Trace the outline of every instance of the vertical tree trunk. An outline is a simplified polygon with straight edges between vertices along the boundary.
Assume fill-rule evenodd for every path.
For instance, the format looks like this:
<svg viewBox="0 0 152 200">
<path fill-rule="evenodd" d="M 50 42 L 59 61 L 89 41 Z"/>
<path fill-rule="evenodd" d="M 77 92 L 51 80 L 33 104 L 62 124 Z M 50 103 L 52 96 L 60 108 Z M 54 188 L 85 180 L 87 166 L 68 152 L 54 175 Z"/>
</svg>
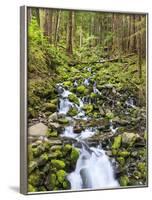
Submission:
<svg viewBox="0 0 152 200">
<path fill-rule="evenodd" d="M 60 19 L 61 11 L 57 11 L 56 23 L 55 28 L 55 46 L 57 46 L 57 42 L 59 41 L 59 31 L 60 23 Z"/>
<path fill-rule="evenodd" d="M 73 11 L 69 11 L 69 15 L 68 24 L 69 22 L 68 27 L 68 36 L 67 49 L 67 53 L 70 55 L 74 54 L 73 53 L 73 32 L 74 18 L 74 12 Z"/>
</svg>

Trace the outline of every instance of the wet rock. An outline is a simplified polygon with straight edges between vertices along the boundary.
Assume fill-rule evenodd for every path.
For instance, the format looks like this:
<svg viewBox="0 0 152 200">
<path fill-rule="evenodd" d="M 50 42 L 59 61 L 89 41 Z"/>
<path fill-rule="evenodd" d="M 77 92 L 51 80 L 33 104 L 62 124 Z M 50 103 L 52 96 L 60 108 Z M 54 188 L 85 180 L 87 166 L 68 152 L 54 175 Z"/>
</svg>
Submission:
<svg viewBox="0 0 152 200">
<path fill-rule="evenodd" d="M 122 143 L 127 145 L 131 146 L 135 143 L 136 139 L 140 136 L 138 134 L 125 132 L 122 134 Z"/>
<path fill-rule="evenodd" d="M 65 168 L 65 164 L 64 161 L 60 160 L 56 160 L 55 159 L 51 160 L 51 162 L 52 166 L 58 168 L 56 169 L 61 169 Z"/>
<path fill-rule="evenodd" d="M 74 133 L 81 133 L 81 132 L 83 129 L 83 127 L 76 125 L 78 126 L 74 126 Z"/>
<path fill-rule="evenodd" d="M 114 140 L 113 144 L 112 145 L 112 149 L 119 149 L 121 145 L 122 138 L 121 135 L 119 135 L 115 137 Z"/>
<path fill-rule="evenodd" d="M 41 123 L 37 123 L 39 124 L 34 125 L 30 127 L 29 126 L 28 132 L 29 136 L 46 136 L 47 134 L 48 128 L 45 124 Z"/>
<path fill-rule="evenodd" d="M 61 127 L 61 125 L 57 122 L 51 122 L 50 121 L 49 126 L 56 129 L 60 129 Z"/>
<path fill-rule="evenodd" d="M 48 122 L 53 122 L 58 120 L 58 116 L 57 112 L 55 112 L 48 117 Z"/>
</svg>

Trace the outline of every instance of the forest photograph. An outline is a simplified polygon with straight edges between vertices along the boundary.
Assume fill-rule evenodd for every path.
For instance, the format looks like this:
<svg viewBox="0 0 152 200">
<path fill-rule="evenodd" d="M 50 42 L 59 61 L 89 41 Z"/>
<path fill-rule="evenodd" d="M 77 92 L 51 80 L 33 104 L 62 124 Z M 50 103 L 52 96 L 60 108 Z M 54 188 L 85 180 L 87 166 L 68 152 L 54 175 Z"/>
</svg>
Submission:
<svg viewBox="0 0 152 200">
<path fill-rule="evenodd" d="M 147 186 L 147 44 L 147 15 L 143 13 L 125 13 L 60 9 L 28 7 L 27 12 L 27 71 L 28 81 L 27 107 L 28 133 L 27 140 L 28 150 L 27 154 L 28 168 L 27 180 L 29 193 L 40 192 L 94 190 L 117 188 L 139 187 L 143 187 Z"/>
</svg>

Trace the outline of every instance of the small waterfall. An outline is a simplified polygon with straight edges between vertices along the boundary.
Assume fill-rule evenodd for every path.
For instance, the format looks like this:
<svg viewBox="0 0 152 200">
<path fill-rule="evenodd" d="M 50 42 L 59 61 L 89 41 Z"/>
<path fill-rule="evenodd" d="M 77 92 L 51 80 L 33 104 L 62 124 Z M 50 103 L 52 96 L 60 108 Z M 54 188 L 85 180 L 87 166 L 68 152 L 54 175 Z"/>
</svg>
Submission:
<svg viewBox="0 0 152 200">
<path fill-rule="evenodd" d="M 136 108 L 134 101 L 134 99 L 130 97 L 129 97 L 127 101 L 126 99 L 125 105 L 126 103 L 127 107 Z"/>
<path fill-rule="evenodd" d="M 89 153 L 84 146 L 82 146 L 81 152 L 76 165 L 75 171 L 69 174 L 67 178 L 71 184 L 71 189 L 75 190 L 80 189 L 87 188 L 91 189 L 91 188 L 95 189 L 113 187 L 118 187 L 119 185 L 117 181 L 115 180 L 114 175 L 113 169 L 108 157 L 103 150 L 98 147 L 96 148 L 91 147 Z"/>
<path fill-rule="evenodd" d="M 82 189 L 86 188 L 93 189 L 97 189 L 113 187 L 118 187 L 119 185 L 117 181 L 114 177 L 114 173 L 113 168 L 109 159 L 104 150 L 100 147 L 89 147 L 86 142 L 85 140 L 91 137 L 96 134 L 96 128 L 87 128 L 79 133 L 75 133 L 74 130 L 74 120 L 73 120 L 71 125 L 66 126 L 63 132 L 63 133 L 59 136 L 68 138 L 75 139 L 76 142 L 81 144 L 82 148 L 80 148 L 80 153 L 79 157 L 77 161 L 75 170 L 69 174 L 68 174 L 67 178 L 69 181 L 71 185 L 71 189 L 75 190 L 78 189 Z M 78 112 L 77 116 L 74 116 L 73 119 L 79 119 L 79 118 L 84 119 L 82 120 L 88 119 L 85 114 L 85 113 L 82 108 L 83 108 L 85 102 L 85 98 L 83 98 L 82 101 L 80 97 L 79 99 L 79 105 L 77 105 L 69 101 L 68 96 L 71 92 L 67 90 L 65 90 L 62 85 L 58 86 L 58 92 L 60 96 L 59 114 L 60 113 L 62 113 L 66 115 L 70 108 L 74 106 L 77 108 Z M 100 94 L 100 92 L 96 87 L 96 82 L 93 87 L 94 92 Z M 111 130 L 114 130 L 111 120 L 110 128 L 111 126 Z M 88 84 L 86 79 L 85 78 L 86 83 L 84 84 Z M 89 99 L 86 100 L 89 101 Z"/>
<path fill-rule="evenodd" d="M 101 92 L 97 89 L 96 85 L 96 81 L 93 86 L 93 91 L 96 95 L 97 94 L 101 95 Z"/>
<path fill-rule="evenodd" d="M 87 86 L 91 85 L 90 84 L 90 79 L 88 78 L 87 77 L 84 81 L 84 85 Z"/>
</svg>

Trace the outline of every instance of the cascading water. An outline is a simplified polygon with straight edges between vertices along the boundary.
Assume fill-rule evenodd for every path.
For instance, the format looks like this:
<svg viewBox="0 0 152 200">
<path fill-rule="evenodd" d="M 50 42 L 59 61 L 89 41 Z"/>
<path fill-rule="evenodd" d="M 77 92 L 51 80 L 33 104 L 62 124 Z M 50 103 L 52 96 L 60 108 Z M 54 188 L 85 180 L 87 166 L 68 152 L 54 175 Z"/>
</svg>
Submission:
<svg viewBox="0 0 152 200">
<path fill-rule="evenodd" d="M 118 187 L 119 185 L 117 181 L 114 177 L 114 173 L 113 168 L 109 159 L 104 150 L 100 147 L 99 146 L 95 147 L 89 147 L 86 142 L 85 140 L 91 137 L 96 134 L 96 130 L 91 128 L 87 128 L 79 133 L 75 133 L 74 130 L 74 124 L 71 120 L 71 124 L 67 126 L 61 135 L 61 137 L 69 138 L 75 139 L 76 143 L 80 143 L 82 147 L 80 149 L 80 154 L 76 164 L 76 168 L 75 169 L 72 173 L 68 174 L 67 178 L 69 181 L 71 185 L 71 189 L 75 190 L 78 189 L 82 189 L 87 188 L 91 189 L 96 189 L 112 187 Z M 69 101 L 68 96 L 70 94 L 72 94 L 67 90 L 66 90 L 61 86 L 60 85 L 58 91 L 60 95 L 60 101 L 59 110 L 58 112 L 66 115 L 71 107 L 74 106 L 78 109 L 78 114 L 74 117 L 72 118 L 76 119 L 80 118 L 84 120 L 88 118 L 83 110 L 84 101 L 79 98 L 79 106 Z M 94 92 L 100 93 L 99 92 L 96 87 L 96 85 L 95 84 L 93 88 Z M 111 124 L 111 128 L 113 128 L 112 122 Z"/>
<path fill-rule="evenodd" d="M 71 184 L 71 189 L 75 189 L 73 190 L 87 188 L 91 189 L 91 188 L 95 189 L 111 187 L 118 187 L 119 185 L 117 181 L 115 180 L 114 175 L 113 169 L 108 157 L 105 153 L 104 150 L 100 149 L 100 147 L 95 148 L 93 147 L 89 148 L 91 152 L 91 154 L 83 145 L 80 151 L 80 155 L 77 162 L 76 167 L 74 172 L 70 173 L 67 177 Z"/>
</svg>

